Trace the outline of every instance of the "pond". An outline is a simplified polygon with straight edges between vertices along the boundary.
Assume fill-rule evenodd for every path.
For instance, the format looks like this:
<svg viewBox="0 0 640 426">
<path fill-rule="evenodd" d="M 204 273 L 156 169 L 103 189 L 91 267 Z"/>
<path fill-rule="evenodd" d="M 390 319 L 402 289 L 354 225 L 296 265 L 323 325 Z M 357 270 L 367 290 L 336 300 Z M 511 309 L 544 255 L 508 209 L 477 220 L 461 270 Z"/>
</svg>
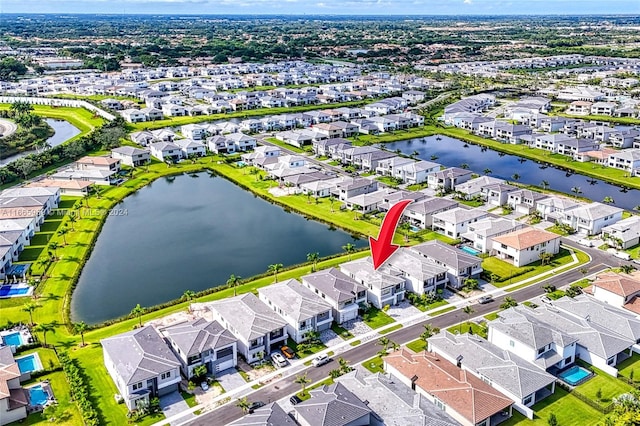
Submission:
<svg viewBox="0 0 640 426">
<path fill-rule="evenodd" d="M 123 200 L 114 211 L 120 214 L 108 217 L 80 277 L 72 299 L 72 320 L 93 324 L 128 314 L 137 303 L 148 307 L 181 297 L 186 290 L 198 291 L 224 284 L 231 274 L 248 277 L 265 272 L 270 264 L 280 263 L 286 266 L 306 262 L 307 253 L 318 252 L 323 256 L 343 252 L 342 246 L 352 243 L 359 248 L 368 244 L 366 240 L 357 240 L 347 233 L 291 213 L 256 196 L 221 177 L 215 177 L 206 173 L 160 179 Z"/>
<path fill-rule="evenodd" d="M 399 149 L 404 153 L 409 155 L 415 151 L 419 153 L 418 157 L 422 160 L 433 161 L 448 167 L 459 167 L 463 164 L 468 164 L 470 170 L 480 174 L 486 169 L 491 169 L 491 176 L 507 180 L 513 180 L 512 176 L 517 173 L 520 177 L 517 182 L 527 184 L 541 186 L 542 181 L 548 181 L 550 189 L 573 195 L 572 188 L 577 187 L 581 190 L 580 196 L 594 201 L 601 202 L 608 196 L 614 200 L 616 206 L 630 210 L 640 204 L 640 190 L 626 190 L 614 185 L 576 173 L 569 173 L 551 166 L 544 166 L 534 161 L 484 148 L 478 145 L 467 144 L 463 141 L 445 136 L 432 136 L 422 139 L 415 139 L 386 144 L 383 148 L 393 151 Z M 432 156 L 438 159 L 432 160 Z"/>
</svg>

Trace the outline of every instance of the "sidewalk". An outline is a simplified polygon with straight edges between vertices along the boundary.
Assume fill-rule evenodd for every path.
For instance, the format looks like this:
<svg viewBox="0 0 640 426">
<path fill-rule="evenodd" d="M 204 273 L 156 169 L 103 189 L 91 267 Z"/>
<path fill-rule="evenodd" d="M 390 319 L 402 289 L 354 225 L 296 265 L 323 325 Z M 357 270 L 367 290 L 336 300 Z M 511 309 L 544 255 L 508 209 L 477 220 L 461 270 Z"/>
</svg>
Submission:
<svg viewBox="0 0 640 426">
<path fill-rule="evenodd" d="M 403 320 L 392 323 L 346 341 L 305 358 L 293 361 L 290 367 L 279 369 L 274 372 L 264 376 L 259 380 L 253 381 L 231 391 L 221 395 L 206 405 L 197 405 L 177 415 L 154 424 L 154 426 L 159 426 L 171 424 L 182 424 L 188 421 L 186 417 L 197 411 L 206 412 L 211 411 L 236 399 L 249 394 L 255 391 L 254 386 L 269 382 L 277 376 L 282 375 L 280 381 L 294 376 L 309 367 L 304 364 L 319 355 L 332 352 L 334 357 L 355 347 L 350 344 L 357 341 L 364 343 L 380 337 L 380 332 L 395 327 L 400 324 L 404 327 L 411 326 L 422 322 L 429 318 L 437 315 L 444 310 L 448 311 L 453 307 L 457 310 L 467 305 L 474 304 L 481 296 L 502 294 L 510 289 L 546 279 L 552 276 L 558 277 L 572 271 L 579 261 L 573 249 L 569 246 L 564 246 L 571 251 L 573 261 L 540 275 L 511 284 L 507 286 L 466 299 L 460 300 L 407 318 Z M 177 421 L 184 417 L 184 421 Z"/>
</svg>

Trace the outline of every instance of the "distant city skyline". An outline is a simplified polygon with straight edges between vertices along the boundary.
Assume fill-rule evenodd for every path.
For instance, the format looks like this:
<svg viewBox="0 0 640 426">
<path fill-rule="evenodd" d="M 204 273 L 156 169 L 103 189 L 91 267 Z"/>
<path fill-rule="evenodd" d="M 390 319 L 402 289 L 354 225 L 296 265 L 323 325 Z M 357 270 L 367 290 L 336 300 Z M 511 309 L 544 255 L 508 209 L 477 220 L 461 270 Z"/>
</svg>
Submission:
<svg viewBox="0 0 640 426">
<path fill-rule="evenodd" d="M 1 0 L 0 11 L 4 13 L 66 13 L 127 14 L 244 14 L 257 15 L 267 14 L 280 15 L 418 15 L 587 15 L 640 14 L 640 0 L 530 0 L 525 2 L 516 0 L 327 0 L 134 0 Z"/>
</svg>

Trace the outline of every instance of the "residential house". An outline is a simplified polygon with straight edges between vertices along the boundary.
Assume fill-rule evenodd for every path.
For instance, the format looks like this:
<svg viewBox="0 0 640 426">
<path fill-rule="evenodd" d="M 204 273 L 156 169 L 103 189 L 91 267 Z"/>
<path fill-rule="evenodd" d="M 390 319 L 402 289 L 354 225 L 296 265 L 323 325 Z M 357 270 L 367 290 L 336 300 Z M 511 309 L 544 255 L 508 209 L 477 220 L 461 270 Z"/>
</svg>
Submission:
<svg viewBox="0 0 640 426">
<path fill-rule="evenodd" d="M 0 425 L 5 425 L 15 422 L 21 422 L 27 418 L 27 407 L 29 403 L 28 393 L 20 384 L 21 371 L 13 356 L 11 346 L 0 346 Z"/>
<path fill-rule="evenodd" d="M 556 144 L 556 150 L 557 153 L 571 157 L 575 159 L 579 158 L 580 154 L 591 151 L 600 149 L 599 143 L 590 139 L 570 139 Z"/>
<path fill-rule="evenodd" d="M 447 272 L 449 284 L 455 288 L 461 287 L 464 283 L 465 279 L 478 277 L 483 270 L 481 265 L 482 259 L 476 256 L 471 255 L 462 250 L 437 240 L 433 240 L 412 247 L 411 249 L 425 258 L 440 266 L 447 268 Z"/>
<path fill-rule="evenodd" d="M 394 176 L 397 169 L 405 165 L 410 164 L 416 162 L 413 159 L 399 156 L 395 156 L 383 160 L 379 162 L 376 169 L 376 173 L 383 176 Z"/>
<path fill-rule="evenodd" d="M 612 102 L 597 102 L 591 105 L 591 115 L 602 115 L 613 116 L 614 113 L 617 106 L 617 104 Z"/>
<path fill-rule="evenodd" d="M 367 194 L 378 190 L 378 181 L 361 178 L 344 178 L 344 180 L 336 185 L 335 193 L 342 202 L 349 198 L 352 198 L 358 195 Z"/>
<path fill-rule="evenodd" d="M 151 324 L 137 329 L 101 340 L 105 367 L 114 382 L 128 409 L 134 410 L 141 404 L 148 405 L 150 398 L 167 395 L 177 391 L 181 380 L 180 371 L 181 364 L 160 335 Z"/>
<path fill-rule="evenodd" d="M 620 149 L 625 149 L 633 147 L 634 140 L 640 136 L 640 130 L 636 129 L 630 129 L 626 130 L 621 130 L 616 132 L 610 135 L 609 142 L 613 147 Z"/>
<path fill-rule="evenodd" d="M 640 148 L 635 148 L 633 149 L 629 149 L 614 153 L 608 156 L 608 166 L 611 167 L 627 171 L 630 176 L 636 176 L 640 175 Z"/>
<path fill-rule="evenodd" d="M 483 188 L 489 185 L 493 185 L 503 183 L 505 182 L 501 179 L 488 176 L 481 176 L 463 183 L 461 183 L 455 186 L 455 192 L 460 196 L 467 200 L 471 200 L 475 197 L 483 197 Z"/>
<path fill-rule="evenodd" d="M 379 268 L 379 271 L 388 275 L 402 277 L 405 281 L 405 288 L 409 291 L 416 294 L 421 295 L 429 293 L 435 294 L 438 289 L 443 289 L 448 282 L 448 270 L 445 266 L 439 265 L 416 252 L 407 248 L 398 248 L 387 260 L 384 265 Z"/>
<path fill-rule="evenodd" d="M 551 196 L 541 200 L 536 203 L 536 209 L 544 220 L 554 223 L 562 221 L 568 211 L 579 206 L 579 204 L 565 197 Z"/>
<path fill-rule="evenodd" d="M 516 231 L 493 238 L 493 242 L 492 249 L 498 258 L 511 262 L 514 266 L 519 267 L 542 260 L 541 255 L 546 254 L 556 255 L 560 249 L 560 236 L 551 232 L 535 228 L 527 227 Z"/>
<path fill-rule="evenodd" d="M 556 377 L 544 371 L 521 358 L 517 355 L 494 345 L 481 337 L 469 334 L 457 335 L 444 331 L 428 339 L 428 351 L 435 353 L 480 379 L 501 393 L 509 397 L 515 403 L 513 407 L 531 420 L 535 414 L 530 407 L 554 393 Z"/>
<path fill-rule="evenodd" d="M 319 271 L 302 277 L 302 283 L 308 288 L 325 300 L 332 306 L 334 319 L 338 324 L 355 319 L 358 315 L 359 304 L 366 302 L 367 298 L 366 287 L 360 284 L 356 281 L 335 268 L 330 268 L 325 270 Z"/>
<path fill-rule="evenodd" d="M 207 138 L 207 146 L 210 151 L 216 154 L 232 154 L 236 152 L 236 146 L 235 142 L 229 139 L 224 136 L 215 136 Z"/>
<path fill-rule="evenodd" d="M 207 130 L 206 126 L 201 125 L 197 124 L 190 124 L 181 126 L 181 132 L 184 138 L 199 141 L 205 139 L 207 135 Z"/>
<path fill-rule="evenodd" d="M 611 225 L 602 228 L 602 237 L 604 241 L 607 241 L 615 247 L 625 250 L 634 246 L 640 244 L 640 216 L 632 216 L 630 217 L 619 221 Z"/>
<path fill-rule="evenodd" d="M 591 295 L 596 299 L 612 306 L 624 308 L 640 315 L 638 295 L 640 295 L 640 273 L 626 274 L 609 271 L 599 274 L 589 287 L 583 291 Z"/>
<path fill-rule="evenodd" d="M 27 187 L 54 188 L 58 188 L 61 194 L 72 196 L 80 196 L 80 197 L 88 195 L 89 189 L 94 183 L 87 181 L 70 180 L 68 179 L 63 180 L 46 178 L 41 180 L 33 181 L 26 185 Z"/>
<path fill-rule="evenodd" d="M 81 158 L 74 163 L 76 170 L 102 170 L 114 172 L 116 173 L 120 171 L 120 160 L 109 156 L 86 156 Z"/>
<path fill-rule="evenodd" d="M 576 230 L 579 233 L 590 235 L 600 234 L 604 227 L 614 224 L 622 219 L 623 209 L 600 203 L 595 202 L 568 210 L 561 221 Z"/>
<path fill-rule="evenodd" d="M 496 206 L 502 206 L 507 204 L 510 193 L 518 190 L 518 188 L 514 186 L 510 185 L 506 183 L 495 183 L 493 184 L 489 184 L 481 188 L 481 194 L 488 204 Z"/>
<path fill-rule="evenodd" d="M 313 150 L 316 155 L 321 156 L 328 157 L 330 156 L 329 147 L 339 145 L 351 146 L 351 142 L 345 139 L 341 138 L 330 138 L 332 139 L 314 140 L 312 143 Z"/>
<path fill-rule="evenodd" d="M 461 234 L 462 239 L 470 242 L 473 248 L 483 253 L 489 253 L 493 247 L 493 238 L 524 228 L 526 226 L 518 221 L 499 218 L 488 217 L 474 223 L 470 223 L 467 228 L 467 231 Z"/>
<path fill-rule="evenodd" d="M 127 109 L 120 112 L 121 116 L 125 119 L 124 120 L 130 123 L 137 123 L 146 121 L 146 118 L 145 113 L 137 109 L 131 109 Z"/>
<path fill-rule="evenodd" d="M 182 152 L 182 157 L 185 158 L 198 157 L 202 157 L 206 155 L 206 150 L 205 145 L 200 142 L 190 139 L 181 139 L 175 141 L 174 144 L 180 148 Z"/>
<path fill-rule="evenodd" d="M 548 195 L 535 191 L 524 189 L 509 192 L 507 204 L 511 207 L 518 213 L 523 214 L 529 214 L 537 208 L 537 203 L 542 200 L 548 197 Z"/>
<path fill-rule="evenodd" d="M 211 314 L 210 320 L 219 322 L 238 339 L 237 344 L 238 351 L 248 363 L 258 362 L 286 343 L 288 336 L 286 329 L 287 325 L 286 321 L 252 293 L 248 293 L 238 296 L 224 299 L 209 303 L 205 306 Z"/>
<path fill-rule="evenodd" d="M 428 352 L 415 353 L 403 348 L 399 351 L 391 353 L 383 358 L 385 371 L 397 378 L 407 386 L 426 398 L 449 415 L 463 426 L 491 426 L 496 425 L 511 417 L 513 401 L 503 394 L 472 374 L 458 367 L 454 364 L 435 354 Z"/>
<path fill-rule="evenodd" d="M 181 372 L 189 381 L 194 375 L 194 369 L 200 366 L 206 366 L 208 374 L 215 374 L 237 366 L 237 339 L 219 323 L 214 321 L 208 321 L 203 318 L 177 324 L 163 328 L 159 330 L 166 340 L 181 364 Z"/>
<path fill-rule="evenodd" d="M 239 419 L 227 424 L 227 426 L 269 426 L 273 425 L 284 426 L 297 426 L 297 424 L 293 418 L 286 412 L 283 409 L 277 402 L 273 402 L 257 409 L 251 413 L 244 416 Z"/>
<path fill-rule="evenodd" d="M 568 109 L 566 110 L 568 114 L 572 115 L 576 115 L 585 116 L 591 114 L 591 110 L 593 103 L 588 101 L 577 100 L 579 101 L 574 101 L 570 103 Z"/>
<path fill-rule="evenodd" d="M 428 175 L 427 181 L 429 187 L 439 191 L 446 191 L 453 190 L 455 186 L 470 180 L 472 176 L 472 171 L 459 168 L 452 167 Z"/>
<path fill-rule="evenodd" d="M 164 116 L 171 117 L 187 116 L 187 111 L 183 106 L 172 103 L 166 103 L 161 105 L 161 109 Z"/>
<path fill-rule="evenodd" d="M 335 383 L 330 385 L 324 385 L 319 388 L 309 391 L 310 398 L 297 404 L 293 408 L 293 415 L 296 421 L 302 426 L 367 426 L 372 424 L 373 411 L 367 405 L 340 383 Z"/>
<path fill-rule="evenodd" d="M 85 169 L 81 170 L 73 168 L 69 168 L 57 172 L 51 175 L 52 179 L 63 180 L 71 180 L 84 181 L 93 184 L 106 186 L 111 185 L 113 176 L 117 173 L 101 169 Z"/>
<path fill-rule="evenodd" d="M 154 107 L 148 107 L 140 109 L 140 113 L 144 114 L 145 120 L 143 121 L 151 121 L 160 120 L 164 118 L 164 115 L 162 110 Z"/>
<path fill-rule="evenodd" d="M 329 329 L 333 321 L 332 306 L 318 295 L 295 279 L 291 279 L 280 283 L 276 283 L 259 289 L 259 298 L 271 309 L 287 321 L 287 333 L 296 343 L 300 343 L 308 339 L 308 332 L 319 332 Z"/>
<path fill-rule="evenodd" d="M 405 298 L 405 279 L 398 275 L 393 275 L 374 268 L 371 257 L 370 257 L 347 262 L 340 265 L 340 270 L 351 278 L 367 288 L 367 301 L 380 310 L 387 305 L 396 305 Z"/>
<path fill-rule="evenodd" d="M 235 145 L 235 150 L 238 151 L 244 152 L 255 149 L 257 145 L 257 140 L 251 136 L 245 135 L 241 133 L 232 133 L 234 134 L 226 135 L 227 139 L 232 141 Z"/>
<path fill-rule="evenodd" d="M 182 149 L 177 145 L 173 143 L 167 142 L 157 142 L 149 145 L 151 157 L 152 156 L 161 161 L 176 161 L 182 158 Z"/>
<path fill-rule="evenodd" d="M 429 175 L 438 172 L 440 169 L 440 165 L 436 163 L 420 160 L 422 161 L 413 161 L 398 165 L 393 167 L 393 177 L 400 180 L 404 183 L 410 185 L 419 184 L 427 182 Z"/>
<path fill-rule="evenodd" d="M 453 239 L 458 239 L 461 235 L 467 231 L 469 225 L 487 217 L 489 215 L 486 211 L 479 209 L 470 209 L 459 207 L 444 211 L 433 215 L 432 229 L 437 232 L 447 236 Z"/>
<path fill-rule="evenodd" d="M 133 142 L 138 144 L 142 146 L 146 146 L 156 140 L 154 134 L 148 131 L 141 131 L 139 132 L 134 132 L 130 134 L 130 138 Z"/>
<path fill-rule="evenodd" d="M 150 163 L 150 151 L 145 149 L 141 149 L 129 146 L 121 146 L 111 150 L 111 155 L 112 157 L 121 161 L 121 163 L 127 165 L 131 167 L 136 167 Z"/>
<path fill-rule="evenodd" d="M 437 197 L 433 197 L 416 201 L 408 205 L 403 212 L 403 217 L 409 221 L 414 226 L 424 229 L 432 229 L 433 221 L 433 216 L 439 213 L 454 209 L 458 207 L 460 203 L 449 199 Z"/>
</svg>

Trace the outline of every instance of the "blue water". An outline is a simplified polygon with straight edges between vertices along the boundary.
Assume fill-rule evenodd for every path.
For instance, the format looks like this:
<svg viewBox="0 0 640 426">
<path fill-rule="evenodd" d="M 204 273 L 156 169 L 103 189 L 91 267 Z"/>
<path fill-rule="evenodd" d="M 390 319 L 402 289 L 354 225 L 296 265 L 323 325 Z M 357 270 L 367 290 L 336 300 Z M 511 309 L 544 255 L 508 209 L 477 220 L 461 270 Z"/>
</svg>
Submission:
<svg viewBox="0 0 640 426">
<path fill-rule="evenodd" d="M 16 288 L 10 285 L 0 286 L 0 297 L 4 297 L 20 295 L 24 295 L 28 294 L 29 290 L 29 288 L 25 287 Z"/>
<path fill-rule="evenodd" d="M 43 389 L 41 385 L 36 385 L 36 386 L 29 388 L 30 401 L 30 405 L 33 406 L 40 405 L 44 405 L 48 401 L 49 397 L 46 391 Z"/>
<path fill-rule="evenodd" d="M 36 363 L 35 359 L 35 355 L 31 354 L 31 355 L 26 356 L 15 360 L 18 365 L 20 372 L 24 374 L 30 372 L 35 371 L 39 369 Z"/>
<path fill-rule="evenodd" d="M 6 345 L 11 346 L 15 346 L 17 347 L 23 345 L 24 343 L 22 340 L 20 333 L 15 332 L 17 333 L 13 333 L 6 335 L 2 336 L 2 339 Z"/>
<path fill-rule="evenodd" d="M 588 370 L 578 366 L 574 366 L 569 369 L 559 374 L 559 377 L 564 381 L 571 385 L 575 386 L 591 374 Z"/>
<path fill-rule="evenodd" d="M 472 255 L 476 256 L 481 252 L 479 251 L 467 246 L 462 246 L 460 249 L 465 252 Z"/>
</svg>

